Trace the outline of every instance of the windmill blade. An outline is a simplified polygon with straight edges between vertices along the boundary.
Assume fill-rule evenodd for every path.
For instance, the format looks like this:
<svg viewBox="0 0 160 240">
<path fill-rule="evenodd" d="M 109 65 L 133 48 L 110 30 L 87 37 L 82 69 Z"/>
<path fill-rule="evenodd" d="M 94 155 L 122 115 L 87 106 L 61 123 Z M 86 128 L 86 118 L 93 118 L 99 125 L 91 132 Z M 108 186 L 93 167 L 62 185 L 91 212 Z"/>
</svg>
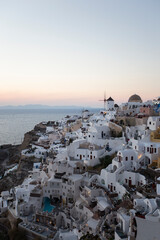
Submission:
<svg viewBox="0 0 160 240">
<path fill-rule="evenodd" d="M 106 101 L 107 103 L 106 94 L 106 89 L 104 92 L 104 99 L 103 100 L 99 100 L 99 101 L 103 101 L 104 103 L 104 111 L 106 108 Z"/>
</svg>

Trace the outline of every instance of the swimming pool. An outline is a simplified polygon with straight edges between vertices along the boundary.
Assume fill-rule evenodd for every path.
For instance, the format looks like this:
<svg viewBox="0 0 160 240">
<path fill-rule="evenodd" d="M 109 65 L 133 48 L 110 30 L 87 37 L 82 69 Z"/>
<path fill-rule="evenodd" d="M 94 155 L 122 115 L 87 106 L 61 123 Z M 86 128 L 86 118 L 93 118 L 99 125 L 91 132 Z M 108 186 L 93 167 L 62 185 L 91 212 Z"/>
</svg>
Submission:
<svg viewBox="0 0 160 240">
<path fill-rule="evenodd" d="M 52 205 L 51 206 L 50 199 L 47 197 L 46 196 L 43 200 L 43 207 L 44 205 L 43 210 L 43 211 L 47 212 L 45 211 L 49 212 L 53 212 L 51 211 L 56 207 Z"/>
</svg>

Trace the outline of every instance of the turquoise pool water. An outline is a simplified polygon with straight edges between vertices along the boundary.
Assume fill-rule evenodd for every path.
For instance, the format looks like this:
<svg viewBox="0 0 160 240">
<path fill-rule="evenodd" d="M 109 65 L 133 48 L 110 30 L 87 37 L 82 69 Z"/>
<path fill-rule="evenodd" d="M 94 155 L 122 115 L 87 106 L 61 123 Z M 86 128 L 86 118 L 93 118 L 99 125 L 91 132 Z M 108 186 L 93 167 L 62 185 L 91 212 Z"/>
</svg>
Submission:
<svg viewBox="0 0 160 240">
<path fill-rule="evenodd" d="M 46 196 L 43 200 L 44 208 L 43 206 L 43 211 L 47 212 L 45 211 L 49 212 L 53 212 L 51 211 L 56 207 L 52 205 L 51 206 L 50 199 L 47 197 Z"/>
</svg>

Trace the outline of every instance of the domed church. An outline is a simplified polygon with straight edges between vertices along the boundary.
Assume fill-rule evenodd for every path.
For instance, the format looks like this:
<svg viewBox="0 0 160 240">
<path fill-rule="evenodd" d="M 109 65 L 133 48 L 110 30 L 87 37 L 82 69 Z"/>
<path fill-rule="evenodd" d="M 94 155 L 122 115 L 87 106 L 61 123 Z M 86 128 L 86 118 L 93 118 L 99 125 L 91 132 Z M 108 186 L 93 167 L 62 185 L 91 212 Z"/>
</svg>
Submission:
<svg viewBox="0 0 160 240">
<path fill-rule="evenodd" d="M 140 96 L 136 94 L 135 94 L 131 96 L 130 96 L 128 100 L 128 102 L 124 103 L 121 104 L 121 108 L 123 111 L 123 115 L 130 116 L 135 116 L 140 113 L 140 109 L 143 105 L 143 102 Z"/>
<path fill-rule="evenodd" d="M 129 103 L 133 102 L 136 103 L 134 102 L 138 103 L 142 103 L 142 100 L 140 96 L 136 94 L 135 94 L 131 96 L 128 101 Z"/>
</svg>

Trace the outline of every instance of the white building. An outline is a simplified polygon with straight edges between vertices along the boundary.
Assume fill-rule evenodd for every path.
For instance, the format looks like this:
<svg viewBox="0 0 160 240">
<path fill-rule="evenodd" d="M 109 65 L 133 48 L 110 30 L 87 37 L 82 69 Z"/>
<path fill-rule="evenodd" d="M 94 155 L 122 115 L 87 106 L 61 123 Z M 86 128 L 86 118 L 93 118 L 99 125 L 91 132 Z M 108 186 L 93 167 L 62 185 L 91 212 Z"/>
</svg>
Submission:
<svg viewBox="0 0 160 240">
<path fill-rule="evenodd" d="M 135 199 L 134 202 L 134 207 L 137 211 L 137 213 L 135 215 L 136 224 L 135 228 L 136 230 L 136 240 L 149 240 L 153 239 L 155 240 L 159 240 L 160 232 L 159 224 L 160 218 L 160 212 L 159 207 L 160 199 Z"/>
<path fill-rule="evenodd" d="M 35 145 L 31 145 L 33 146 L 29 149 L 22 150 L 21 155 L 22 153 L 22 158 L 23 156 L 26 157 L 24 156 L 28 157 L 43 158 L 45 158 L 47 153 L 47 150 L 40 146 Z"/>
<path fill-rule="evenodd" d="M 43 196 L 52 199 L 57 198 L 61 200 L 65 203 L 69 201 L 74 200 L 74 201 L 79 197 L 80 191 L 79 187 L 83 184 L 82 183 L 86 177 L 84 174 L 79 173 L 83 173 L 85 168 L 82 164 L 77 161 L 69 161 L 65 160 L 63 161 L 59 161 L 55 162 L 49 161 L 48 170 L 50 176 L 51 176 L 43 187 Z"/>
<path fill-rule="evenodd" d="M 131 171 L 136 171 L 140 166 L 140 164 L 139 164 L 142 160 L 143 155 L 138 153 L 138 152 L 132 149 L 126 149 L 118 151 L 116 159 L 115 157 L 112 162 L 113 168 L 115 170 L 120 167 L 123 166 L 124 166 L 124 170 Z"/>
<path fill-rule="evenodd" d="M 106 110 L 109 111 L 115 111 L 114 105 L 114 101 L 110 96 L 106 101 Z"/>
<path fill-rule="evenodd" d="M 26 216 L 33 212 L 36 209 L 41 209 L 43 197 L 42 192 L 41 184 L 43 185 L 46 181 L 47 177 L 44 171 L 40 171 L 39 169 L 35 169 L 34 171 L 33 169 L 33 174 L 31 175 L 26 179 L 24 181 L 22 184 L 22 185 L 15 187 L 15 199 L 16 199 L 14 204 L 15 206 L 15 212 L 16 216 L 22 216 L 26 215 Z"/>
<path fill-rule="evenodd" d="M 160 155 L 160 142 L 152 142 L 150 137 L 150 133 L 149 135 L 144 137 L 143 139 L 139 140 L 132 139 L 130 140 L 132 148 L 137 150 L 141 153 L 145 155 L 145 162 L 144 166 L 148 166 L 150 164 L 155 160 L 157 160 L 159 155 Z"/>
<path fill-rule="evenodd" d="M 127 150 L 120 151 L 117 153 L 117 157 L 112 160 L 112 164 L 109 165 L 106 169 L 102 169 L 101 171 L 100 178 L 101 184 L 103 184 L 112 192 L 118 193 L 118 197 L 121 198 L 127 192 L 125 186 L 125 185 L 130 187 L 134 186 L 145 185 L 146 181 L 144 176 L 138 173 L 134 172 L 134 171 L 138 169 L 139 164 L 139 160 L 135 151 L 134 150 L 126 149 Z"/>
<path fill-rule="evenodd" d="M 95 124 L 95 125 L 89 128 L 87 136 L 87 141 L 91 143 L 97 144 L 98 145 L 102 145 L 104 146 L 106 141 L 110 136 L 110 127 L 109 129 L 108 124 L 103 125 L 101 124 Z"/>
<path fill-rule="evenodd" d="M 120 209 L 117 213 L 117 220 L 118 224 L 115 231 L 115 240 L 128 240 L 128 236 L 130 221 L 130 217 L 126 212 L 125 210 L 124 212 L 122 208 L 122 210 Z"/>
<path fill-rule="evenodd" d="M 90 166 L 94 166 L 98 164 L 99 164 L 99 159 L 105 152 L 105 148 L 99 146 L 94 144 L 91 144 L 86 142 L 81 144 L 80 144 L 78 148 L 76 149 L 74 158 L 80 161 L 83 161 L 86 165 Z"/>
<path fill-rule="evenodd" d="M 152 116 L 148 118 L 147 122 L 147 126 L 148 126 L 150 130 L 154 131 L 157 130 L 158 127 L 160 127 L 160 116 Z"/>
</svg>

